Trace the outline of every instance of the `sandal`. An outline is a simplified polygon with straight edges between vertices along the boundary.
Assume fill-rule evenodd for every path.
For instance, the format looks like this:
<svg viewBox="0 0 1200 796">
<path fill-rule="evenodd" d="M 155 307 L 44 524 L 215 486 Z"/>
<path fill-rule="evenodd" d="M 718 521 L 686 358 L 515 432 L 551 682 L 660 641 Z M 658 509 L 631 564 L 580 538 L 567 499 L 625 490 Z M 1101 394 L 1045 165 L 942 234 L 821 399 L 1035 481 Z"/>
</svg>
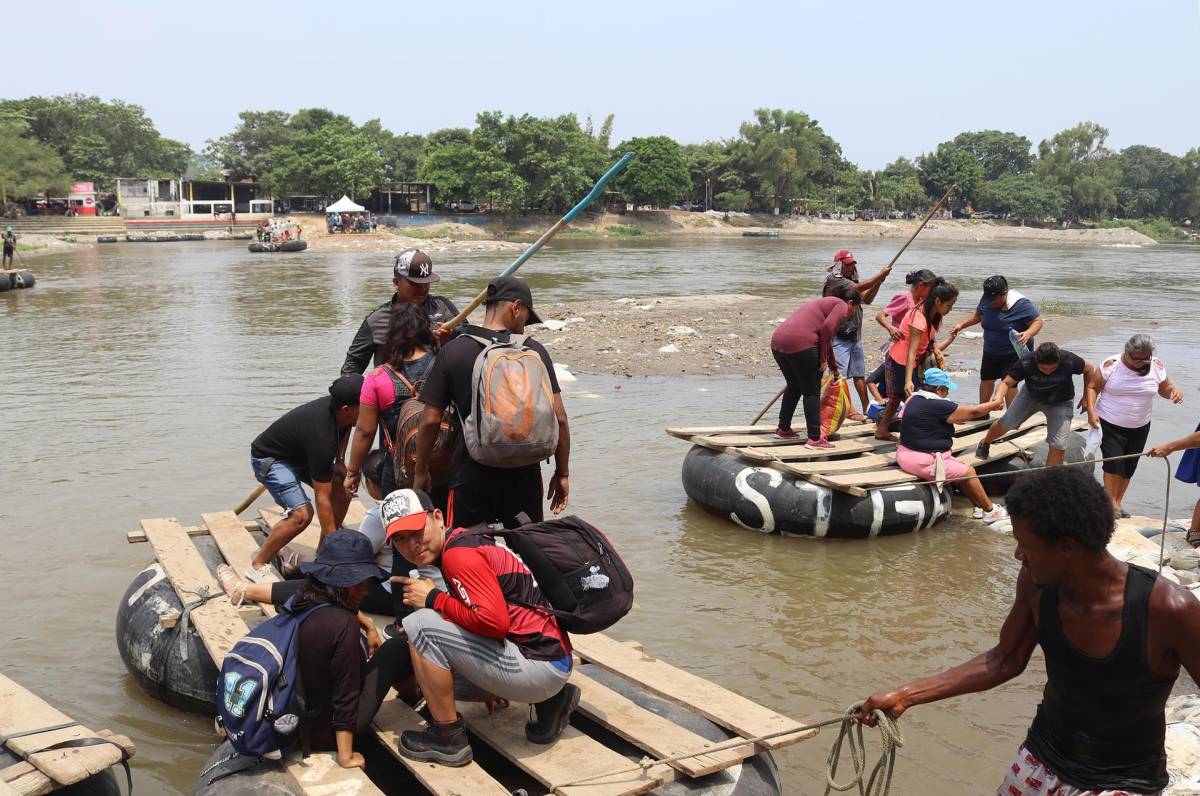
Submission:
<svg viewBox="0 0 1200 796">
<path fill-rule="evenodd" d="M 235 607 L 240 606 L 245 598 L 247 585 L 237 574 L 233 567 L 226 564 L 222 564 L 217 567 L 217 575 L 219 583 L 230 599 L 231 604 Z"/>
</svg>

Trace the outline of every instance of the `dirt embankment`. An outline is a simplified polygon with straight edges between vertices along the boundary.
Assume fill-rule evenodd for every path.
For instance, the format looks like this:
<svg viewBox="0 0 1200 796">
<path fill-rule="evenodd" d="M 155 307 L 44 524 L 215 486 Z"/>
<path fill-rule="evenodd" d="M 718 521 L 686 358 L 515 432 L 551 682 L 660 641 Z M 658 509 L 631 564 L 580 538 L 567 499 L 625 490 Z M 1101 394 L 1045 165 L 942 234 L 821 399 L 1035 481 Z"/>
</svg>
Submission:
<svg viewBox="0 0 1200 796">
<path fill-rule="evenodd" d="M 696 375 L 772 375 L 778 372 L 770 350 L 770 338 L 777 324 L 797 307 L 797 301 L 737 295 L 662 297 L 647 299 L 630 298 L 538 305 L 546 324 L 529 328 L 529 332 L 548 347 L 554 359 L 574 371 L 632 376 Z M 1048 316 L 1043 338 L 1062 340 L 1080 339 L 1108 328 L 1107 322 L 1085 318 Z M 949 367 L 957 372 L 977 369 L 983 347 L 978 326 L 962 334 L 946 352 Z M 864 343 L 869 370 L 882 361 L 881 347 L 886 336 L 869 308 L 864 320 Z M 966 313 L 954 313 L 948 322 L 952 323 Z"/>
<path fill-rule="evenodd" d="M 419 227 L 378 227 L 374 233 L 343 233 L 331 234 L 327 232 L 323 216 L 307 215 L 295 215 L 304 230 L 304 239 L 308 241 L 310 249 L 320 251 L 387 252 L 394 253 L 414 246 L 431 253 L 519 251 L 525 249 L 525 244 L 504 240 L 495 240 L 496 233 L 470 224 L 440 223 Z"/>
<path fill-rule="evenodd" d="M 17 233 L 17 252 L 22 257 L 35 257 L 47 253 L 62 252 L 74 249 L 84 248 L 95 243 L 93 238 L 90 243 L 65 240 L 57 236 L 31 233 Z M 20 266 L 19 258 L 14 261 L 14 267 Z"/>
</svg>

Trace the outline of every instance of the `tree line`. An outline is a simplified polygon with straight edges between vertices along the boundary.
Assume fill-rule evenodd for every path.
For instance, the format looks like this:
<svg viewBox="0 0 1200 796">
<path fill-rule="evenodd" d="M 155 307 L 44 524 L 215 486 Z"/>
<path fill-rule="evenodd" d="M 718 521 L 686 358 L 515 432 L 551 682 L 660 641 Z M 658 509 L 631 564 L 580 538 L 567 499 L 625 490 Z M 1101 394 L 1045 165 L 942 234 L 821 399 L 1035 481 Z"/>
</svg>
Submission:
<svg viewBox="0 0 1200 796">
<path fill-rule="evenodd" d="M 505 212 L 563 212 L 582 196 L 619 153 L 632 150 L 640 155 L 609 188 L 636 206 L 665 207 L 681 202 L 732 211 L 855 210 L 918 212 L 956 183 L 951 207 L 990 211 L 1016 220 L 1166 219 L 1177 224 L 1200 216 L 1200 147 L 1178 156 L 1153 147 L 1135 144 L 1117 152 L 1106 145 L 1109 131 L 1095 122 L 1083 122 L 1035 145 L 1016 132 L 992 130 L 965 132 L 914 158 L 900 157 L 880 170 L 864 170 L 844 158 L 840 145 L 806 112 L 758 108 L 731 139 L 684 145 L 667 136 L 636 137 L 612 144 L 612 114 L 597 126 L 572 114 L 543 118 L 490 111 L 477 114 L 473 128 L 447 128 L 424 135 L 391 133 L 376 118 L 357 125 L 347 116 L 322 108 L 241 112 L 236 128 L 194 153 L 186 144 L 161 136 L 140 106 L 79 95 L 0 101 L 0 191 L 11 197 L 64 189 L 71 178 L 95 181 L 101 190 L 111 190 L 119 176 L 255 179 L 274 194 L 352 195 L 357 200 L 402 181 L 433 183 L 441 203 L 472 202 Z"/>
</svg>

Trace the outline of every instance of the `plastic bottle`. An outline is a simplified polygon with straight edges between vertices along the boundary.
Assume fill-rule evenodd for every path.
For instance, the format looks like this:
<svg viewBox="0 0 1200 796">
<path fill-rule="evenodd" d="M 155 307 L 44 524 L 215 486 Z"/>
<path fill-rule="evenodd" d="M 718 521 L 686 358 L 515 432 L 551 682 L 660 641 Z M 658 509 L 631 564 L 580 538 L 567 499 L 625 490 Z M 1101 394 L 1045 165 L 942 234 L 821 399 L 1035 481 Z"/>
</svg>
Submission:
<svg viewBox="0 0 1200 796">
<path fill-rule="evenodd" d="M 1008 332 L 1010 343 L 1018 356 L 1027 353 L 1028 349 L 1021 343 L 1019 333 L 1014 329 L 1010 328 Z"/>
</svg>

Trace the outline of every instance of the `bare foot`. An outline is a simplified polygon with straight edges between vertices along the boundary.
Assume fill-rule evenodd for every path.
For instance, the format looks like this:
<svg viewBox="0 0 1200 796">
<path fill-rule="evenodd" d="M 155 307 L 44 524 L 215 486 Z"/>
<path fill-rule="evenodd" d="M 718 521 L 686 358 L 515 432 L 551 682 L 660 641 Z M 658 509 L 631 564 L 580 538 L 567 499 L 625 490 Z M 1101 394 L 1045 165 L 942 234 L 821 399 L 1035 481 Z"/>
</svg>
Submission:
<svg viewBox="0 0 1200 796">
<path fill-rule="evenodd" d="M 873 437 L 877 440 L 883 441 L 894 442 L 899 441 L 896 435 L 888 433 L 882 434 L 876 433 Z"/>
</svg>

